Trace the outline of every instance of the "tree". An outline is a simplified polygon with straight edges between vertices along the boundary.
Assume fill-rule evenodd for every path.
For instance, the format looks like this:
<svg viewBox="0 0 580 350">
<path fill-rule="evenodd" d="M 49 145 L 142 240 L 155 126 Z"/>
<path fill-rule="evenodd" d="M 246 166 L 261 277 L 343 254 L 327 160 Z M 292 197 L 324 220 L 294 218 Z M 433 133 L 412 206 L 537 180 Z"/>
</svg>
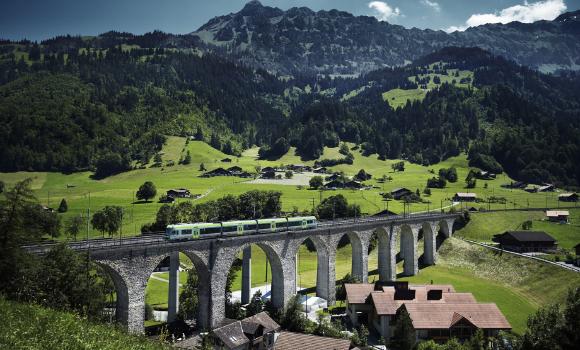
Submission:
<svg viewBox="0 0 580 350">
<path fill-rule="evenodd" d="M 339 149 L 339 153 L 345 155 L 345 156 L 349 154 L 350 154 L 350 152 L 349 148 L 347 144 L 343 142 L 340 146 Z"/>
<path fill-rule="evenodd" d="M 57 211 L 60 213 L 64 213 L 68 211 L 68 206 L 66 200 L 63 198 L 60 203 Z"/>
<path fill-rule="evenodd" d="M 186 155 L 183 160 L 181 164 L 188 165 L 191 163 L 192 159 L 189 149 L 186 153 Z"/>
<path fill-rule="evenodd" d="M 137 199 L 140 200 L 149 201 L 150 199 L 155 197 L 157 193 L 156 187 L 153 182 L 149 181 L 147 181 L 141 185 L 138 190 L 136 194 Z"/>
<path fill-rule="evenodd" d="M 190 320 L 195 318 L 197 314 L 198 306 L 199 302 L 198 295 L 198 277 L 195 268 L 190 268 L 187 272 L 187 279 L 186 283 L 181 292 L 179 296 L 179 315 L 181 319 L 186 320 Z"/>
<path fill-rule="evenodd" d="M 522 223 L 522 229 L 525 230 L 530 230 L 532 228 L 533 224 L 531 220 L 527 220 Z"/>
<path fill-rule="evenodd" d="M 394 335 L 392 345 L 396 348 L 400 350 L 409 350 L 413 349 L 416 341 L 415 332 L 411 319 L 406 309 L 403 307 L 397 311 L 394 331 Z"/>
<path fill-rule="evenodd" d="M 403 172 L 405 170 L 405 166 L 403 161 L 398 162 L 394 163 L 391 166 L 394 172 L 401 171 L 399 172 Z"/>
<path fill-rule="evenodd" d="M 95 172 L 94 177 L 97 179 L 101 179 L 113 175 L 126 171 L 130 169 L 130 164 L 129 160 L 126 156 L 122 156 L 116 153 L 107 153 L 98 158 L 95 167 Z"/>
<path fill-rule="evenodd" d="M 0 181 L 0 193 L 3 193 L 5 189 L 5 183 L 2 181 Z"/>
<path fill-rule="evenodd" d="M 293 296 L 289 301 L 283 316 L 281 325 L 284 329 L 295 332 L 305 332 L 308 323 L 306 318 L 302 312 L 300 306 L 299 301 L 297 296 Z"/>
<path fill-rule="evenodd" d="M 65 230 L 67 235 L 75 240 L 76 240 L 78 235 L 81 231 L 84 223 L 83 217 L 79 215 L 77 216 L 73 216 L 68 219 L 66 223 Z"/>
<path fill-rule="evenodd" d="M 252 316 L 257 314 L 263 311 L 264 307 L 264 303 L 262 299 L 262 294 L 260 290 L 259 290 L 254 293 L 254 294 L 249 304 L 247 305 L 246 310 L 246 317 Z"/>
<path fill-rule="evenodd" d="M 287 179 L 291 179 L 293 176 L 293 172 L 290 170 L 289 170 L 285 172 L 285 178 Z"/>
<path fill-rule="evenodd" d="M 107 206 L 102 209 L 94 213 L 91 222 L 92 226 L 104 235 L 105 232 L 111 236 L 120 230 L 122 222 L 123 210 L 120 206 Z"/>
<path fill-rule="evenodd" d="M 196 131 L 195 138 L 196 140 L 200 141 L 204 141 L 204 134 L 202 128 L 198 126 Z"/>
<path fill-rule="evenodd" d="M 314 176 L 309 180 L 309 184 L 312 189 L 318 189 L 323 186 L 323 178 L 320 176 Z"/>
<path fill-rule="evenodd" d="M 423 191 L 424 194 L 428 196 L 432 195 L 430 194 L 432 193 L 430 188 L 429 187 L 425 187 L 425 189 Z"/>
<path fill-rule="evenodd" d="M 199 171 L 207 171 L 207 170 L 203 162 L 202 162 L 199 167 Z"/>
</svg>

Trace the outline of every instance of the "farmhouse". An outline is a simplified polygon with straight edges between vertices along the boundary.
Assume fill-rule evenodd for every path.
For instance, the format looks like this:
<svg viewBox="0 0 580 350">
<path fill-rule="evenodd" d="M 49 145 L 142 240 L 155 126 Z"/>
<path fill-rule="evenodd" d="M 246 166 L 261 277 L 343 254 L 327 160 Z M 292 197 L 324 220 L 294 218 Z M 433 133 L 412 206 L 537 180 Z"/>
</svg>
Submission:
<svg viewBox="0 0 580 350">
<path fill-rule="evenodd" d="M 342 177 L 340 173 L 334 173 L 331 175 L 326 177 L 325 180 L 328 181 L 333 181 L 341 179 L 341 177 Z"/>
<path fill-rule="evenodd" d="M 453 200 L 456 201 L 471 202 L 476 200 L 477 196 L 475 193 L 465 193 L 459 192 L 454 195 Z"/>
<path fill-rule="evenodd" d="M 558 200 L 560 201 L 569 202 L 577 202 L 578 200 L 578 194 L 576 193 L 563 193 L 558 196 Z"/>
<path fill-rule="evenodd" d="M 261 169 L 261 173 L 274 172 L 276 171 L 276 169 L 272 167 L 268 166 L 266 167 L 265 167 Z"/>
<path fill-rule="evenodd" d="M 334 189 L 345 188 L 345 183 L 341 181 L 337 180 L 332 180 L 324 185 L 324 188 L 330 189 Z"/>
<path fill-rule="evenodd" d="M 393 282 L 389 285 L 384 286 L 369 284 L 345 284 L 347 296 L 347 314 L 355 326 L 366 322 L 388 341 L 393 335 L 394 329 L 399 313 L 403 308 L 407 311 L 411 319 L 417 340 L 426 339 L 444 340 L 454 337 L 461 339 L 467 339 L 479 329 L 483 330 L 486 336 L 494 336 L 501 330 L 510 330 L 511 326 L 494 303 L 478 303 L 471 293 L 456 293 L 452 285 L 410 285 L 406 282 Z"/>
<path fill-rule="evenodd" d="M 538 190 L 538 192 L 551 192 L 555 190 L 555 186 L 552 184 L 544 184 L 544 185 L 539 187 Z"/>
<path fill-rule="evenodd" d="M 394 199 L 398 200 L 413 193 L 412 191 L 406 188 L 398 188 L 394 189 L 390 192 Z"/>
<path fill-rule="evenodd" d="M 327 168 L 325 167 L 318 167 L 313 169 L 313 172 L 319 174 L 325 174 L 327 172 Z"/>
<path fill-rule="evenodd" d="M 230 171 L 220 167 L 215 169 L 214 169 L 203 174 L 202 177 L 207 177 L 226 176 L 230 176 L 232 175 Z"/>
<path fill-rule="evenodd" d="M 221 327 L 214 329 L 211 334 L 215 349 L 222 349 L 274 349 L 274 344 L 276 340 L 276 333 L 280 330 L 280 326 L 276 322 L 270 318 L 266 312 L 262 312 L 244 319 L 240 321 L 236 320 L 230 320 L 231 322 Z"/>
<path fill-rule="evenodd" d="M 272 179 L 276 178 L 276 174 L 275 171 L 264 171 L 266 172 L 262 172 L 260 177 L 264 179 Z"/>
<path fill-rule="evenodd" d="M 190 191 L 184 188 L 181 188 L 177 189 L 171 189 L 166 192 L 168 197 L 177 198 L 189 198 L 192 196 L 191 195 Z"/>
<path fill-rule="evenodd" d="M 566 223 L 568 222 L 569 215 L 569 211 L 567 210 L 548 210 L 547 212 L 546 210 L 546 215 L 549 221 L 555 222 Z"/>
<path fill-rule="evenodd" d="M 481 171 L 475 176 L 479 179 L 486 180 L 491 180 L 496 178 L 496 174 L 486 171 Z"/>
<path fill-rule="evenodd" d="M 500 245 L 500 248 L 517 252 L 547 252 L 555 250 L 557 247 L 557 243 L 555 239 L 544 231 L 507 231 L 502 234 L 497 235 L 496 234 L 492 240 Z"/>
</svg>

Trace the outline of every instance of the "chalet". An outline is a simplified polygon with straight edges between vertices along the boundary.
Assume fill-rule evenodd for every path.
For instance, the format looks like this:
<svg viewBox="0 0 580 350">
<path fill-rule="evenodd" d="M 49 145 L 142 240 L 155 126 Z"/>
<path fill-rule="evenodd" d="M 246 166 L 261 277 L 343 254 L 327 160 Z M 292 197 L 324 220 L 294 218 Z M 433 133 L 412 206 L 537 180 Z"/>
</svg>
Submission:
<svg viewBox="0 0 580 350">
<path fill-rule="evenodd" d="M 313 169 L 313 172 L 319 174 L 323 174 L 327 173 L 327 168 L 325 167 L 318 167 Z"/>
<path fill-rule="evenodd" d="M 577 193 L 563 193 L 558 196 L 558 200 L 560 201 L 567 202 L 577 202 L 579 197 Z"/>
<path fill-rule="evenodd" d="M 395 188 L 397 189 L 393 189 L 390 193 L 395 200 L 398 200 L 409 195 L 413 193 L 412 191 L 406 188 Z"/>
<path fill-rule="evenodd" d="M 266 172 L 262 172 L 260 177 L 264 179 L 274 179 L 276 178 L 276 174 L 275 171 L 264 171 Z"/>
<path fill-rule="evenodd" d="M 227 169 L 227 170 L 232 173 L 238 173 L 242 172 L 242 168 L 238 166 L 233 166 Z"/>
<path fill-rule="evenodd" d="M 180 189 L 171 189 L 166 192 L 166 193 L 168 197 L 177 198 L 190 198 L 191 196 L 191 194 L 189 190 L 182 188 L 178 188 Z"/>
<path fill-rule="evenodd" d="M 341 181 L 337 180 L 332 180 L 324 185 L 324 188 L 330 189 L 334 189 L 345 188 L 345 183 Z"/>
<path fill-rule="evenodd" d="M 478 196 L 474 193 L 465 193 L 459 192 L 455 194 L 453 198 L 454 201 L 467 202 L 471 202 L 476 201 L 477 197 Z"/>
<path fill-rule="evenodd" d="M 275 321 L 270 318 L 266 312 L 262 312 L 244 319 L 240 321 L 236 320 L 230 320 L 231 322 L 212 330 L 211 334 L 214 346 L 214 349 L 240 350 L 245 349 L 252 350 L 273 349 L 280 327 Z"/>
<path fill-rule="evenodd" d="M 364 186 L 360 181 L 353 180 L 346 182 L 344 185 L 345 188 L 354 189 L 360 189 L 364 187 Z"/>
<path fill-rule="evenodd" d="M 207 177 L 226 176 L 232 176 L 232 172 L 223 168 L 219 167 L 219 168 L 214 169 L 205 173 L 202 175 L 200 176 L 202 177 L 209 178 Z"/>
<path fill-rule="evenodd" d="M 275 168 L 271 167 L 267 166 L 269 167 L 265 167 L 261 169 L 261 173 L 271 172 L 275 172 L 276 170 Z"/>
<path fill-rule="evenodd" d="M 221 162 L 226 163 L 230 163 L 233 161 L 229 158 L 225 158 L 221 160 Z"/>
<path fill-rule="evenodd" d="M 507 231 L 504 233 L 499 235 L 495 235 L 492 240 L 500 245 L 500 248 L 507 250 L 518 252 L 547 252 L 556 250 L 557 246 L 556 240 L 551 236 L 545 232 L 541 231 Z"/>
<path fill-rule="evenodd" d="M 524 189 L 527 185 L 527 183 L 520 181 L 515 181 L 517 182 L 512 182 L 508 184 L 503 184 L 500 186 L 504 188 L 519 189 Z"/>
<path fill-rule="evenodd" d="M 538 189 L 538 192 L 551 192 L 555 190 L 555 186 L 552 184 L 546 184 L 542 186 L 541 185 Z"/>
<path fill-rule="evenodd" d="M 486 171 L 481 171 L 475 176 L 479 179 L 484 180 L 489 180 L 496 179 L 496 174 Z"/>
<path fill-rule="evenodd" d="M 331 175 L 326 177 L 325 180 L 328 181 L 333 181 L 341 179 L 341 177 L 342 177 L 340 173 L 334 173 Z"/>
<path fill-rule="evenodd" d="M 568 222 L 569 215 L 569 211 L 565 210 L 548 210 L 547 212 L 546 210 L 546 215 L 549 221 L 555 222 L 566 223 Z"/>
<path fill-rule="evenodd" d="M 467 339 L 480 328 L 486 336 L 492 336 L 503 330 L 510 330 L 512 327 L 494 303 L 478 303 L 471 293 L 456 293 L 452 285 L 410 285 L 406 282 L 392 282 L 385 286 L 369 284 L 345 284 L 347 299 L 347 314 L 354 326 L 366 323 L 388 341 L 392 336 L 399 311 L 403 308 L 409 313 L 418 340 L 431 339 L 443 341 L 452 337 Z"/>
<path fill-rule="evenodd" d="M 524 190 L 525 191 L 529 193 L 537 193 L 540 187 L 541 186 L 535 185 L 529 185 L 525 187 Z"/>
<path fill-rule="evenodd" d="M 161 196 L 158 201 L 160 203 L 173 203 L 175 200 L 175 198 L 171 196 L 167 195 L 163 195 L 165 196 Z"/>
<path fill-rule="evenodd" d="M 311 171 L 312 169 L 312 167 L 302 164 L 292 164 L 287 166 L 287 170 L 291 170 L 296 172 L 300 172 Z"/>
</svg>

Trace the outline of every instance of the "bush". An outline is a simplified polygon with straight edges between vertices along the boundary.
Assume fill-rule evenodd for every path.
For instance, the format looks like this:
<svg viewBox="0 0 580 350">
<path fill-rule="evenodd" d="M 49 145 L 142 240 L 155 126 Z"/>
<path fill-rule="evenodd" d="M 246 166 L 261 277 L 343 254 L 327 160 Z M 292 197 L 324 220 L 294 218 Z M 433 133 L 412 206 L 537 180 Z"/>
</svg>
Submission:
<svg viewBox="0 0 580 350">
<path fill-rule="evenodd" d="M 427 187 L 430 188 L 445 188 L 446 184 L 446 180 L 444 178 L 440 177 L 433 177 L 427 180 Z"/>
<path fill-rule="evenodd" d="M 323 178 L 320 176 L 314 176 L 309 180 L 309 184 L 312 189 L 317 189 L 323 186 Z"/>
</svg>

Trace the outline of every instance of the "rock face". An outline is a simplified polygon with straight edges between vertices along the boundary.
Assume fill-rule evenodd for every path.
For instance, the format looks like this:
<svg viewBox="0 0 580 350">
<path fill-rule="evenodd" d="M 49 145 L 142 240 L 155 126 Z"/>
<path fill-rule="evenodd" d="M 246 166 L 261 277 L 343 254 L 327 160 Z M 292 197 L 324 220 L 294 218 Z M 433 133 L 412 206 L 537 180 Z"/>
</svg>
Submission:
<svg viewBox="0 0 580 350">
<path fill-rule="evenodd" d="M 477 46 L 534 68 L 546 71 L 561 69 L 580 69 L 580 11 L 564 14 L 552 21 L 540 21 L 529 24 L 514 22 L 506 25 L 494 24 L 471 28 L 463 32 L 447 33 L 443 31 L 412 29 L 379 21 L 373 17 L 359 16 L 336 10 L 315 12 L 305 7 L 290 9 L 286 11 L 261 5 L 260 1 L 251 1 L 239 12 L 214 18 L 191 34 L 216 51 L 232 55 L 243 63 L 258 66 L 277 73 L 286 74 L 301 73 L 357 74 L 388 66 L 403 65 L 417 58 L 447 46 Z"/>
</svg>

